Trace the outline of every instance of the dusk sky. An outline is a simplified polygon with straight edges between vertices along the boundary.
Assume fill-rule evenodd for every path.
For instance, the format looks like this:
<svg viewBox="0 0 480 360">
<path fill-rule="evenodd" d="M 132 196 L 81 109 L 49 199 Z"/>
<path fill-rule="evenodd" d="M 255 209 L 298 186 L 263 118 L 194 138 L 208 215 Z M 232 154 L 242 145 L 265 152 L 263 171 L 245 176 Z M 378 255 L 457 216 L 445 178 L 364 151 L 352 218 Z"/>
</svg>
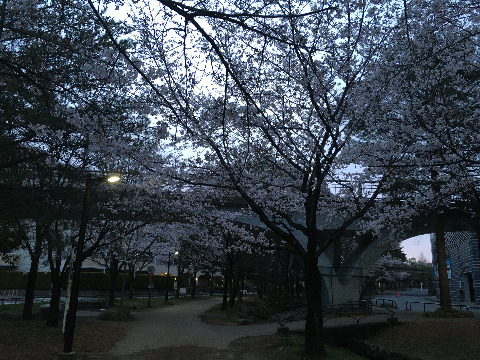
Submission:
<svg viewBox="0 0 480 360">
<path fill-rule="evenodd" d="M 407 256 L 407 259 L 412 258 L 412 257 L 418 260 L 419 255 L 423 252 L 427 260 L 431 262 L 432 258 L 430 239 L 430 235 L 428 234 L 413 237 L 404 241 L 400 244 L 404 252 Z"/>
</svg>

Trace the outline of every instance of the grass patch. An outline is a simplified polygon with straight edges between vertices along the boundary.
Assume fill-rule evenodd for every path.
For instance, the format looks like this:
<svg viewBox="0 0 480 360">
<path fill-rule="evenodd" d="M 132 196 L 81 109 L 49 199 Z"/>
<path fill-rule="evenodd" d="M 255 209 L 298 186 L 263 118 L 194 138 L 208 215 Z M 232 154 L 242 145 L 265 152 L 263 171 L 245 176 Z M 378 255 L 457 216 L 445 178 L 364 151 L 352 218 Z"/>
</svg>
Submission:
<svg viewBox="0 0 480 360">
<path fill-rule="evenodd" d="M 257 298 L 258 297 L 244 297 L 241 302 L 237 301 L 232 309 L 228 304 L 226 310 L 221 310 L 221 304 L 214 306 L 201 316 L 203 322 L 213 325 L 238 325 L 240 319 L 245 320 L 247 324 L 258 324 L 268 322 L 275 322 L 279 320 L 274 317 L 275 314 L 280 314 L 287 311 L 295 311 L 294 309 L 299 308 L 298 302 L 286 303 L 288 302 L 272 302 Z"/>
<path fill-rule="evenodd" d="M 165 306 L 176 305 L 188 302 L 195 300 L 190 297 L 170 298 L 167 304 L 165 304 L 165 299 L 162 297 L 152 297 L 150 303 L 150 308 L 148 305 L 148 298 L 139 298 L 129 299 L 127 298 L 123 299 L 123 303 L 119 300 L 116 301 L 116 304 L 122 306 L 127 307 L 131 309 L 144 309 L 157 308 L 161 308 Z"/>
<path fill-rule="evenodd" d="M 303 335 L 296 334 L 292 334 L 289 336 L 283 335 L 279 336 L 280 342 L 284 348 L 283 355 L 281 358 L 283 360 L 301 360 L 312 359 L 304 353 L 304 339 Z M 331 346 L 326 345 L 325 348 L 327 355 L 326 359 L 331 360 L 369 360 L 366 358 L 358 355 L 344 348 Z"/>
<path fill-rule="evenodd" d="M 410 322 L 401 323 L 400 326 L 387 327 L 382 331 L 368 337 L 367 342 L 384 348 L 392 353 L 408 354 L 410 358 L 429 360 L 468 360 L 477 359 L 480 352 L 480 323 L 479 319 L 467 319 L 463 318 L 455 319 L 434 319 L 426 321 L 421 319 L 417 322 Z"/>
<path fill-rule="evenodd" d="M 450 308 L 448 309 L 442 308 L 440 308 L 432 312 L 425 312 L 423 316 L 424 316 L 428 318 L 474 318 L 474 313 L 470 311 L 463 311 Z"/>
<path fill-rule="evenodd" d="M 63 349 L 63 335 L 61 331 L 61 325 L 57 328 L 45 327 L 45 321 L 37 317 L 28 321 L 23 320 L 18 316 L 11 316 L 3 314 L 0 319 L 0 359 L 19 360 L 48 360 L 57 359 L 59 354 Z M 74 351 L 76 351 L 79 359 L 84 358 L 85 354 L 96 354 L 109 351 L 115 343 L 121 339 L 125 334 L 128 327 L 128 323 L 108 322 L 108 323 L 90 319 L 77 318 L 74 340 Z M 99 358 L 95 357 L 94 360 Z"/>
<path fill-rule="evenodd" d="M 259 317 L 248 313 L 247 311 L 252 309 L 256 310 L 263 307 L 266 302 L 261 299 L 244 297 L 243 302 L 236 301 L 234 306 L 232 309 L 228 304 L 225 310 L 221 309 L 222 304 L 215 305 L 205 313 L 201 315 L 201 320 L 211 325 L 228 326 L 237 325 L 240 319 L 246 320 L 247 324 L 261 323 L 268 319 L 268 310 L 265 310 L 264 317 Z"/>
<path fill-rule="evenodd" d="M 16 304 L 5 304 L 0 306 L 0 312 L 19 312 L 23 311 L 24 305 L 23 303 L 20 303 Z M 44 305 L 46 303 L 34 303 L 33 306 L 33 310 L 34 312 L 39 310 L 40 306 Z"/>
</svg>

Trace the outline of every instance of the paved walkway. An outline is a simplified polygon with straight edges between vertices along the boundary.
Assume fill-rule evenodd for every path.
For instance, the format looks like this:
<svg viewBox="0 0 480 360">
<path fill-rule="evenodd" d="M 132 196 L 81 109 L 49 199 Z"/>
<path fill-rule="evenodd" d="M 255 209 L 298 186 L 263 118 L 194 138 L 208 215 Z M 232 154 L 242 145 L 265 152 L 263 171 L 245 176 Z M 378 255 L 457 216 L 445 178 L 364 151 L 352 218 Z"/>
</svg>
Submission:
<svg viewBox="0 0 480 360">
<path fill-rule="evenodd" d="M 151 350 L 166 347 L 190 345 L 220 349 L 226 349 L 231 342 L 242 337 L 274 334 L 280 326 L 276 323 L 271 323 L 256 325 L 234 326 L 216 326 L 207 324 L 201 321 L 200 315 L 213 306 L 221 302 L 220 298 L 207 298 L 168 307 L 161 308 L 135 314 L 137 319 L 132 324 L 125 338 L 116 344 L 111 351 L 111 356 L 128 356 L 146 350 Z M 429 300 L 415 294 L 400 294 L 399 298 L 394 295 L 385 294 L 376 298 L 395 300 L 399 308 L 395 310 L 395 315 L 401 322 L 418 321 L 430 321 L 421 315 L 423 308 L 419 303 Z M 357 324 L 357 318 L 346 318 L 339 318 L 325 319 L 325 327 Z M 360 323 L 375 322 L 385 322 L 388 316 L 384 313 L 359 319 Z M 305 324 L 304 320 L 286 324 L 291 330 L 303 329 Z M 405 310 L 406 301 L 419 302 L 413 306 L 411 310 Z"/>
<path fill-rule="evenodd" d="M 211 307 L 220 303 L 221 299 L 214 298 L 197 300 L 178 305 L 153 310 L 136 314 L 137 320 L 132 325 L 124 339 L 117 343 L 111 351 L 112 355 L 125 355 L 137 353 L 143 350 L 154 349 L 171 346 L 192 345 L 222 349 L 226 349 L 229 343 L 236 339 L 247 336 L 267 335 L 275 333 L 279 325 L 275 323 L 240 326 L 214 326 L 202 322 L 199 315 Z M 304 328 L 304 322 L 289 323 L 289 329 Z"/>
</svg>

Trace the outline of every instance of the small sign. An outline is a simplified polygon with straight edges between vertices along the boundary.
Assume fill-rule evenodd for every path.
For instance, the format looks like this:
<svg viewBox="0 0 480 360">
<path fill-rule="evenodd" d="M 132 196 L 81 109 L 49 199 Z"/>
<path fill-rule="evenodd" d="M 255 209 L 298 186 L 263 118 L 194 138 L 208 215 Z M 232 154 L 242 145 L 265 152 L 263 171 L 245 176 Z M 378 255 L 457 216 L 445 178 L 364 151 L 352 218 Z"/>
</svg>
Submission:
<svg viewBox="0 0 480 360">
<path fill-rule="evenodd" d="M 149 283 L 148 285 L 148 289 L 154 289 L 154 283 Z"/>
<path fill-rule="evenodd" d="M 174 284 L 174 288 L 176 291 L 177 287 L 177 283 L 175 280 Z"/>
</svg>

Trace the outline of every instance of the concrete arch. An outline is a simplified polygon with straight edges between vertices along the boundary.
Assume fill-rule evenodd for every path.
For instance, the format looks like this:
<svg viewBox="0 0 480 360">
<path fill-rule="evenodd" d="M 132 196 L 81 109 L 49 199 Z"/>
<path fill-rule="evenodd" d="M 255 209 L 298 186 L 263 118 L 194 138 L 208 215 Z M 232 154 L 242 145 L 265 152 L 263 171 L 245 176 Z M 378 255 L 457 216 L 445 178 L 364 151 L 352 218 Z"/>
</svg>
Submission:
<svg viewBox="0 0 480 360">
<path fill-rule="evenodd" d="M 406 228 L 399 232 L 398 229 L 390 228 L 385 228 L 376 236 L 371 238 L 370 241 L 362 242 L 354 249 L 340 266 L 336 266 L 332 261 L 335 257 L 335 244 L 332 244 L 325 252 L 325 256 L 319 257 L 319 269 L 331 267 L 331 270 L 322 272 L 324 279 L 322 286 L 322 293 L 324 305 L 332 306 L 349 301 L 355 301 L 359 300 L 361 293 L 361 287 L 362 279 L 381 256 L 390 248 L 392 244 L 401 240 L 420 235 L 434 233 L 435 219 L 435 214 L 432 213 L 414 216 L 404 223 Z M 478 231 L 480 222 L 478 217 L 472 217 L 462 211 L 453 210 L 442 213 L 442 219 L 444 223 L 446 232 L 465 231 Z"/>
</svg>

